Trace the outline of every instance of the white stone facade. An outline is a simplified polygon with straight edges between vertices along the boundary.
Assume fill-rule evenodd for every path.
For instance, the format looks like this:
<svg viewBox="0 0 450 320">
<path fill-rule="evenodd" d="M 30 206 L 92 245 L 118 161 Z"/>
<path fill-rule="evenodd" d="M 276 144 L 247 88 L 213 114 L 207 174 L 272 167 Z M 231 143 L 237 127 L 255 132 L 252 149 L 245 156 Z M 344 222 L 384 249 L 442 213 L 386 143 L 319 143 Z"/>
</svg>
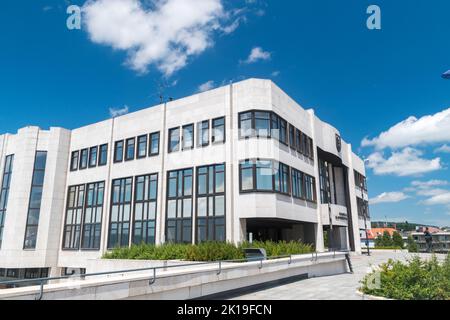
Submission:
<svg viewBox="0 0 450 320">
<path fill-rule="evenodd" d="M 324 251 L 323 230 L 330 227 L 330 212 L 335 240 L 342 246 L 360 252 L 360 236 L 361 220 L 358 216 L 357 203 L 358 190 L 355 186 L 354 170 L 365 176 L 364 162 L 352 152 L 351 145 L 342 140 L 340 152 L 336 144 L 338 130 L 317 118 L 312 110 L 305 110 L 269 80 L 251 79 L 187 97 L 73 130 L 54 128 L 47 130 L 31 127 L 20 129 L 17 134 L 0 134 L 0 178 L 3 174 L 6 156 L 14 154 L 14 160 L 0 253 L 0 268 L 50 268 L 53 275 L 59 267 L 85 268 L 89 260 L 101 257 L 108 249 L 108 233 L 110 222 L 112 181 L 116 179 L 158 173 L 155 242 L 160 245 L 166 240 L 167 171 L 187 168 L 194 168 L 192 207 L 192 242 L 196 240 L 196 168 L 203 165 L 225 164 L 225 240 L 236 243 L 248 239 L 249 225 L 256 229 L 262 223 L 284 223 L 275 231 L 279 239 L 299 239 L 313 243 L 318 251 Z M 64 229 L 69 186 L 87 184 L 104 181 L 104 198 L 101 225 L 100 249 L 92 250 L 63 250 Z M 271 159 L 285 164 L 315 178 L 315 203 L 279 193 L 241 192 L 239 162 L 246 159 Z M 314 154 L 313 160 L 301 155 L 296 151 L 274 139 L 252 137 L 244 140 L 239 137 L 239 113 L 249 110 L 265 110 L 274 112 L 307 135 L 312 138 Z M 47 151 L 47 159 L 36 243 L 36 249 L 24 250 L 24 238 L 28 212 L 35 151 Z M 117 163 L 113 162 L 115 141 L 151 134 L 159 131 L 159 154 Z M 70 170 L 72 151 L 108 144 L 107 165 L 73 171 Z M 195 145 L 193 149 L 168 153 L 168 129 L 194 123 L 194 137 Z M 319 169 L 318 161 L 322 154 L 335 161 L 335 167 L 330 172 L 331 203 L 321 203 Z M 211 143 L 211 119 L 225 116 L 225 143 Z M 199 121 L 210 120 L 209 146 L 197 147 L 197 132 Z"/>
</svg>

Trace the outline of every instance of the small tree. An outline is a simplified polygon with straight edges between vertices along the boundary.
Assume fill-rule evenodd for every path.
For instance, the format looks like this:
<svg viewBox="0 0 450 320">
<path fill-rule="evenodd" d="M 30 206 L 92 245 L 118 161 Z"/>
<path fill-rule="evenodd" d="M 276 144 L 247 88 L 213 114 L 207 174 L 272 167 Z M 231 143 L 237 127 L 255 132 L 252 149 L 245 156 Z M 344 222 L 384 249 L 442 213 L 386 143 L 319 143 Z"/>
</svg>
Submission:
<svg viewBox="0 0 450 320">
<path fill-rule="evenodd" d="M 384 231 L 382 238 L 382 246 L 387 247 L 393 246 L 393 242 L 391 237 L 388 231 Z"/>
<path fill-rule="evenodd" d="M 403 239 L 400 234 L 400 233 L 396 231 L 396 232 L 393 233 L 392 240 L 394 246 L 398 246 L 398 247 L 402 248 L 404 247 L 404 243 Z"/>
<path fill-rule="evenodd" d="M 383 242 L 381 234 L 380 236 L 379 234 L 375 240 L 375 247 L 381 247 L 383 246 Z"/>
<path fill-rule="evenodd" d="M 407 240 L 407 244 L 408 252 L 418 252 L 418 248 L 416 243 L 411 235 L 410 235 Z"/>
</svg>

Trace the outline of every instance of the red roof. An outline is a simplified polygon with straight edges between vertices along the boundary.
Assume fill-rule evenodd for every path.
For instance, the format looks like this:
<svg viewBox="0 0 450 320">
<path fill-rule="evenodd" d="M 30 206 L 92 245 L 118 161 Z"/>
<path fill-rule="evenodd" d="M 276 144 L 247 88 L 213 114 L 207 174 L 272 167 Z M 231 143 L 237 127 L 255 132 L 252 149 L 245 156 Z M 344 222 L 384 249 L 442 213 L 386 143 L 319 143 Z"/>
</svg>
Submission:
<svg viewBox="0 0 450 320">
<path fill-rule="evenodd" d="M 367 230 L 368 235 L 368 239 L 374 239 L 378 237 L 380 235 L 382 236 L 386 230 L 388 232 L 391 237 L 395 231 L 396 232 L 397 230 L 393 228 L 373 228 L 369 230 Z"/>
</svg>

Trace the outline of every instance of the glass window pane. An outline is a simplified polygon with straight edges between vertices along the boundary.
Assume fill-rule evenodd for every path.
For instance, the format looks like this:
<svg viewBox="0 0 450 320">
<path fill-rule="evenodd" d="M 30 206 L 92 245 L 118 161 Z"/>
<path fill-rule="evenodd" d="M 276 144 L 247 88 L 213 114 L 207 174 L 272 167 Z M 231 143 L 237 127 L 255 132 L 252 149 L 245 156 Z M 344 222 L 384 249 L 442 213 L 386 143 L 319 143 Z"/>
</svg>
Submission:
<svg viewBox="0 0 450 320">
<path fill-rule="evenodd" d="M 273 170 L 271 161 L 258 161 L 256 165 L 256 186 L 257 190 L 271 190 L 273 189 L 272 182 Z"/>
<path fill-rule="evenodd" d="M 207 198 L 205 197 L 200 197 L 202 198 L 198 198 L 197 206 L 198 205 L 197 211 L 197 215 L 200 216 L 207 216 Z"/>
<path fill-rule="evenodd" d="M 225 200 L 224 196 L 216 196 L 215 199 L 215 216 L 221 216 L 225 215 Z"/>
</svg>

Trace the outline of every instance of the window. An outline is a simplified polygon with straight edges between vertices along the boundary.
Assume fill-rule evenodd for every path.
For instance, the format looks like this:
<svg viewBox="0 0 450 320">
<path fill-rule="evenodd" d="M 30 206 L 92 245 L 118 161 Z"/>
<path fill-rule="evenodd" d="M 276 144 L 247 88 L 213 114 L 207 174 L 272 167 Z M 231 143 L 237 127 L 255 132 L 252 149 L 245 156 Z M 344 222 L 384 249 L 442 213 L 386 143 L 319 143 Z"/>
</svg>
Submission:
<svg viewBox="0 0 450 320">
<path fill-rule="evenodd" d="M 296 128 L 290 124 L 289 125 L 289 143 L 291 148 L 295 150 L 296 148 L 296 138 L 295 131 L 296 133 Z"/>
<path fill-rule="evenodd" d="M 304 188 L 304 174 L 300 171 L 293 168 L 292 169 L 292 183 L 291 181 L 292 189 L 292 195 L 294 198 L 305 199 Z"/>
<path fill-rule="evenodd" d="M 150 146 L 149 155 L 151 156 L 155 156 L 159 154 L 159 144 L 160 136 L 159 132 L 155 132 L 150 134 Z"/>
<path fill-rule="evenodd" d="M 287 127 L 287 123 L 286 120 L 285 120 L 280 117 L 279 119 L 280 123 L 279 130 L 279 141 L 284 144 L 287 145 L 288 145 Z"/>
<path fill-rule="evenodd" d="M 308 137 L 309 154 L 310 159 L 314 160 L 314 151 L 313 142 L 312 138 Z"/>
<path fill-rule="evenodd" d="M 89 153 L 89 166 L 90 168 L 95 167 L 97 166 L 97 162 L 98 148 L 96 145 L 95 147 L 91 147 Z"/>
<path fill-rule="evenodd" d="M 316 202 L 315 189 L 316 191 L 315 184 L 315 178 L 306 174 L 304 175 L 305 183 L 305 196 L 306 200 L 312 202 Z"/>
<path fill-rule="evenodd" d="M 225 241 L 225 165 L 222 164 L 200 167 L 197 168 L 197 211 L 196 217 L 197 233 L 197 242 L 208 241 Z"/>
<path fill-rule="evenodd" d="M 192 202 L 193 168 L 175 171 L 168 171 L 168 181 L 167 186 L 168 190 L 167 194 L 166 223 L 166 242 L 185 243 L 192 243 Z"/>
<path fill-rule="evenodd" d="M 225 141 L 225 117 L 221 117 L 212 120 L 212 143 L 224 143 Z"/>
<path fill-rule="evenodd" d="M 331 202 L 330 188 L 329 177 L 328 169 L 328 165 L 325 161 L 320 159 L 319 164 L 319 173 L 320 191 L 321 203 L 326 203 Z"/>
<path fill-rule="evenodd" d="M 88 149 L 84 149 L 82 150 L 81 151 L 80 160 L 79 169 L 86 169 L 88 165 Z"/>
<path fill-rule="evenodd" d="M 143 136 L 139 136 L 137 140 L 137 153 L 136 158 L 141 159 L 139 158 L 143 158 L 147 156 L 147 142 L 148 136 L 146 135 L 141 135 Z"/>
<path fill-rule="evenodd" d="M 0 249 L 2 244 L 2 239 L 4 226 L 8 200 L 11 180 L 13 168 L 14 155 L 8 155 L 5 159 L 5 163 L 4 167 L 1 187 L 0 192 Z"/>
<path fill-rule="evenodd" d="M 366 217 L 368 220 L 369 218 L 369 206 L 368 201 L 364 200 L 360 199 L 362 198 L 357 197 L 357 204 L 358 216 L 361 217 Z"/>
<path fill-rule="evenodd" d="M 158 174 L 151 174 L 137 177 L 136 176 L 135 185 L 134 221 L 133 224 L 132 242 L 135 244 L 145 243 L 150 244 L 155 244 L 156 217 L 157 203 Z"/>
<path fill-rule="evenodd" d="M 71 154 L 71 160 L 70 169 L 71 171 L 75 171 L 78 170 L 79 158 L 79 151 L 73 151 Z"/>
<path fill-rule="evenodd" d="M 255 123 L 255 129 L 257 137 L 270 137 L 271 135 L 271 130 L 270 121 L 271 113 L 269 112 L 256 111 L 255 113 L 254 111 Z"/>
<path fill-rule="evenodd" d="M 100 148 L 99 155 L 99 159 L 98 166 L 103 166 L 107 164 L 108 152 L 108 145 L 106 144 L 104 144 L 99 147 Z"/>
<path fill-rule="evenodd" d="M 182 133 L 182 150 L 186 150 L 193 149 L 194 147 L 194 124 L 190 124 L 182 127 L 183 132 Z"/>
<path fill-rule="evenodd" d="M 303 154 L 302 137 L 302 132 L 300 130 L 296 129 L 296 149 L 298 153 Z"/>
<path fill-rule="evenodd" d="M 123 160 L 123 148 L 124 144 L 123 140 L 119 141 L 116 141 L 115 144 L 114 157 L 114 161 L 115 163 L 122 162 Z"/>
<path fill-rule="evenodd" d="M 241 191 L 252 191 L 254 188 L 253 164 L 253 161 L 247 160 L 248 161 L 241 162 L 240 165 L 240 187 Z"/>
<path fill-rule="evenodd" d="M 367 191 L 367 184 L 366 177 L 361 174 L 355 170 L 354 171 L 354 175 L 355 185 L 358 189 L 362 189 L 361 188 L 365 191 Z"/>
<path fill-rule="evenodd" d="M 47 152 L 43 151 L 36 151 L 35 158 L 33 174 L 27 218 L 27 222 L 25 232 L 24 249 L 35 249 L 36 245 L 41 202 L 44 182 L 45 169 L 46 165 L 47 156 Z M 87 154 L 87 148 L 86 151 Z"/>
<path fill-rule="evenodd" d="M 253 129 L 252 112 L 246 112 L 244 113 L 240 113 L 239 116 L 239 138 L 247 138 L 252 136 L 253 134 Z"/>
<path fill-rule="evenodd" d="M 276 139 L 279 139 L 280 135 L 280 127 L 279 118 L 277 114 L 273 113 L 271 115 L 271 136 Z"/>
<path fill-rule="evenodd" d="M 125 161 L 127 161 L 134 160 L 135 156 L 135 138 L 130 138 L 126 140 L 125 155 Z"/>
<path fill-rule="evenodd" d="M 273 173 L 274 173 L 272 161 L 268 160 L 260 160 L 256 161 L 256 190 L 261 191 L 272 191 L 273 189 Z"/>
<path fill-rule="evenodd" d="M 130 224 L 132 199 L 132 184 L 133 178 L 125 178 L 113 180 L 110 218 L 108 248 L 111 249 L 117 247 L 127 247 L 129 244 Z"/>
<path fill-rule="evenodd" d="M 98 183 L 92 183 L 87 185 L 86 190 L 86 198 L 84 210 L 84 214 L 82 222 L 83 226 L 82 231 L 81 249 L 100 249 L 101 224 L 102 220 L 104 198 L 104 194 L 105 182 L 100 182 Z"/>
<path fill-rule="evenodd" d="M 274 190 L 281 193 L 286 194 L 290 194 L 290 176 L 289 167 L 286 165 L 282 163 L 278 162 L 279 163 L 274 163 Z"/>
<path fill-rule="evenodd" d="M 85 192 L 85 185 L 69 186 L 67 205 L 65 223 L 64 230 L 63 245 L 63 249 L 78 249 L 80 241 L 81 235 L 81 230 L 83 210 L 84 206 Z"/>
<path fill-rule="evenodd" d="M 179 151 L 180 145 L 180 128 L 171 128 L 173 129 L 169 129 L 169 140 L 168 151 L 169 153 Z"/>
<path fill-rule="evenodd" d="M 198 130 L 197 141 L 197 145 L 200 147 L 204 147 L 209 145 L 209 120 L 205 120 L 197 124 Z"/>
</svg>

